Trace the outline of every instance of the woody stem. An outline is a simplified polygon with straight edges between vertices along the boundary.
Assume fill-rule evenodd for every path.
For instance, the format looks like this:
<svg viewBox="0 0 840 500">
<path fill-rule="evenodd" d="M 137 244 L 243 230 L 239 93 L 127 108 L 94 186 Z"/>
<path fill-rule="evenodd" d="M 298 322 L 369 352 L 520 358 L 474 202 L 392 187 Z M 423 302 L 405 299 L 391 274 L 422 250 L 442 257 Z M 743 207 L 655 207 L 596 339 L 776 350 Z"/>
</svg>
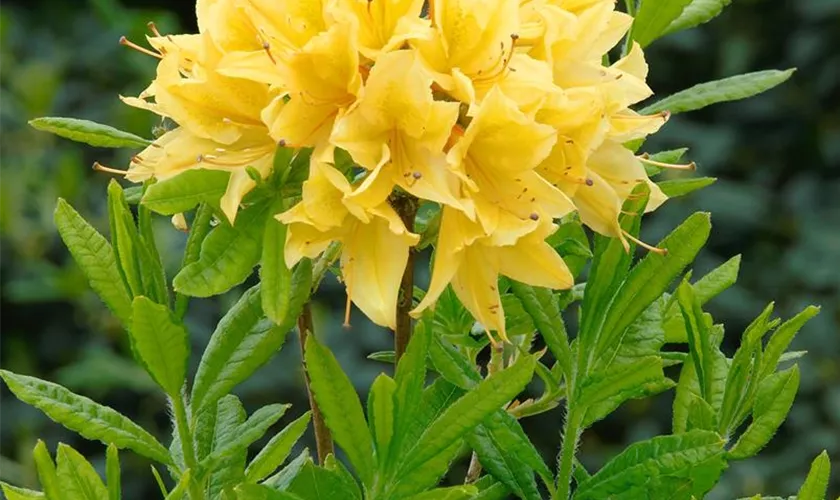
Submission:
<svg viewBox="0 0 840 500">
<path fill-rule="evenodd" d="M 326 458 L 330 454 L 334 454 L 334 447 L 332 437 L 312 392 L 310 378 L 305 363 L 305 354 L 304 352 L 307 336 L 313 332 L 313 323 L 310 303 L 306 302 L 298 320 L 299 339 L 302 363 L 303 363 L 305 384 L 312 413 L 313 428 L 315 433 L 317 454 L 319 463 L 323 464 Z"/>
<path fill-rule="evenodd" d="M 405 270 L 401 282 L 397 308 L 396 326 L 394 339 L 395 351 L 395 366 L 405 352 L 411 336 L 411 318 L 409 313 L 412 308 L 414 281 L 414 268 L 415 252 L 410 247 Z M 396 195 L 392 198 L 394 207 L 409 232 L 413 232 L 414 226 L 414 221 L 418 208 L 416 199 L 406 195 Z"/>
</svg>

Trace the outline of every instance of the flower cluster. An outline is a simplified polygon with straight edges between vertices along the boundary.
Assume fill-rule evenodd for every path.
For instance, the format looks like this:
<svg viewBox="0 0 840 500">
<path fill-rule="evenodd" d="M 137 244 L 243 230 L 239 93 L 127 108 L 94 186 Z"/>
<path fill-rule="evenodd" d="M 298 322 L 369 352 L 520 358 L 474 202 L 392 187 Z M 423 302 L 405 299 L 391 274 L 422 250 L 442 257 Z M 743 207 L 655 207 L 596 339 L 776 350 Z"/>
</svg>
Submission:
<svg viewBox="0 0 840 500">
<path fill-rule="evenodd" d="M 554 220 L 576 210 L 584 223 L 597 232 L 626 240 L 617 221 L 622 205 L 638 182 L 650 184 L 650 211 L 666 198 L 647 177 L 640 158 L 622 145 L 656 131 L 667 119 L 667 114 L 642 116 L 628 108 L 652 94 L 645 82 L 647 67 L 640 47 L 632 46 L 624 58 L 605 66 L 606 55 L 626 34 L 633 18 L 616 10 L 612 0 L 197 0 L 200 34 L 149 37 L 154 52 L 134 46 L 160 59 L 156 79 L 138 98 L 125 98 L 125 103 L 148 109 L 179 124 L 131 162 L 129 180 L 163 179 L 195 167 L 231 171 L 230 183 L 220 205 L 232 222 L 243 197 L 255 184 L 245 167 L 269 175 L 277 146 L 312 149 L 310 171 L 299 203 L 277 217 L 288 225 L 287 265 L 318 256 L 334 240 L 342 243 L 341 267 L 349 298 L 376 323 L 394 328 L 400 281 L 412 246 L 419 241 L 391 205 L 395 193 L 440 204 L 442 212 L 431 283 L 415 315 L 432 305 L 449 283 L 465 306 L 484 327 L 506 339 L 504 317 L 497 285 L 499 274 L 536 286 L 568 289 L 574 280 L 561 258 L 544 240 L 555 230 Z M 347 175 L 335 166 L 336 149 L 347 151 L 357 167 Z"/>
</svg>

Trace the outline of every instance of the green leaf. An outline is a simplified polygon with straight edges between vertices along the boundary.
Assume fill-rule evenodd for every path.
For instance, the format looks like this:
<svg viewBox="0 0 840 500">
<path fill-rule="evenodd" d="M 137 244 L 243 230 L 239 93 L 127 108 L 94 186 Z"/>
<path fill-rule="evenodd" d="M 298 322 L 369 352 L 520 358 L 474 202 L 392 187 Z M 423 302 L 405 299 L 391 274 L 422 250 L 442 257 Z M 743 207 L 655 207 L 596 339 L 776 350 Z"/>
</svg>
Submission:
<svg viewBox="0 0 840 500">
<path fill-rule="evenodd" d="M 768 342 L 763 355 L 759 378 L 764 379 L 775 371 L 780 360 L 796 334 L 808 321 L 819 313 L 820 308 L 815 306 L 808 306 L 798 314 L 784 323 L 773 333 Z"/>
<path fill-rule="evenodd" d="M 367 416 L 370 432 L 373 438 L 376 451 L 376 459 L 379 470 L 384 470 L 388 463 L 388 457 L 394 431 L 394 394 L 396 390 L 396 384 L 394 380 L 382 372 L 374 381 L 369 392 L 367 403 Z"/>
<path fill-rule="evenodd" d="M 409 497 L 409 500 L 470 500 L 479 492 L 475 486 L 467 485 L 461 485 L 442 488 L 438 488 Z"/>
<path fill-rule="evenodd" d="M 664 300 L 660 299 L 655 301 L 643 311 L 627 329 L 620 342 L 613 347 L 609 347 L 593 368 L 593 371 L 604 371 L 616 366 L 632 363 L 646 356 L 661 356 L 661 349 L 665 341 L 665 334 L 663 328 L 663 314 Z"/>
<path fill-rule="evenodd" d="M 109 500 L 121 500 L 121 480 L 119 459 L 118 452 L 118 448 L 111 442 L 106 449 L 106 480 L 109 496 Z"/>
<path fill-rule="evenodd" d="M 210 454 L 201 461 L 200 468 L 204 474 L 211 473 L 208 481 L 204 482 L 208 489 L 208 498 L 217 498 L 223 489 L 241 483 L 244 479 L 244 471 L 247 458 L 246 450 L 241 448 L 230 449 L 231 444 L 237 440 L 241 429 L 246 420 L 246 412 L 238 398 L 233 395 L 227 395 L 219 400 L 216 406 L 216 416 Z M 221 456 L 223 449 L 225 454 Z"/>
<path fill-rule="evenodd" d="M 679 18 L 681 14 L 686 7 L 692 0 L 644 0 L 635 16 L 631 33 L 631 38 L 637 42 L 644 48 L 659 37 L 664 35 L 669 26 L 675 19 Z"/>
<path fill-rule="evenodd" d="M 403 462 L 399 470 L 404 471 L 417 467 L 441 452 L 468 432 L 499 408 L 519 394 L 530 381 L 534 372 L 536 360 L 531 356 L 523 356 L 515 364 L 488 377 L 452 404 L 426 429 L 401 458 Z"/>
<path fill-rule="evenodd" d="M 580 410 L 587 408 L 583 426 L 587 427 L 614 411 L 620 404 L 629 399 L 642 397 L 648 395 L 649 386 L 660 386 L 664 384 L 666 388 L 672 386 L 664 377 L 662 359 L 657 356 L 647 356 L 625 365 L 621 365 L 593 373 L 584 379 L 581 385 L 579 398 L 576 402 L 576 407 Z"/>
<path fill-rule="evenodd" d="M 306 500 L 299 496 L 288 492 L 276 490 L 264 485 L 248 484 L 241 484 L 235 487 L 235 491 L 237 495 L 237 500 Z"/>
<path fill-rule="evenodd" d="M 534 287 L 517 282 L 511 282 L 511 291 L 520 299 L 525 310 L 531 317 L 549 349 L 561 367 L 564 374 L 569 374 L 571 367 L 571 354 L 566 329 L 557 299 L 549 288 Z"/>
<path fill-rule="evenodd" d="M 713 353 L 708 325 L 698 301 L 690 285 L 684 281 L 677 290 L 677 296 L 684 319 L 688 335 L 689 349 L 696 372 L 701 394 L 704 400 L 709 401 L 712 393 L 711 366 Z"/>
<path fill-rule="evenodd" d="M 693 359 L 687 359 L 682 368 L 673 405 L 673 433 L 677 434 L 685 432 L 688 428 L 689 416 L 693 410 L 692 405 L 695 399 L 706 401 L 711 407 L 715 415 L 719 410 L 722 404 L 723 395 L 728 368 L 726 357 L 718 349 L 714 349 L 712 355 L 711 371 L 712 391 L 709 399 L 703 399 Z"/>
<path fill-rule="evenodd" d="M 185 247 L 181 269 L 195 262 L 199 259 L 201 246 L 204 240 L 212 228 L 212 222 L 214 215 L 213 209 L 209 204 L 203 203 L 196 209 Z M 176 291 L 175 308 L 176 315 L 180 318 L 184 318 L 189 302 L 189 297 Z"/>
<path fill-rule="evenodd" d="M 510 491 L 502 482 L 497 482 L 480 491 L 472 500 L 505 500 L 509 498 Z"/>
<path fill-rule="evenodd" d="M 426 375 L 426 363 L 431 326 L 429 321 L 424 320 L 418 323 L 406 349 L 405 353 L 398 363 L 395 376 L 396 389 L 394 393 L 394 431 L 389 457 L 399 457 L 409 447 L 414 443 L 406 440 L 408 429 L 421 403 Z M 388 462 L 383 464 L 390 466 L 394 462 Z"/>
<path fill-rule="evenodd" d="M 261 408 L 256 411 L 243 423 L 239 425 L 225 438 L 224 442 L 218 441 L 212 453 L 202 461 L 201 468 L 213 469 L 213 464 L 220 464 L 247 451 L 248 446 L 262 437 L 272 425 L 281 418 L 290 405 L 272 404 Z"/>
<path fill-rule="evenodd" d="M 261 305 L 260 286 L 256 285 L 244 293 L 240 299 L 227 313 L 218 324 L 202 356 L 195 379 L 191 398 L 193 407 L 197 410 L 206 405 L 211 405 L 238 384 L 245 380 L 272 357 L 281 348 L 288 330 L 293 326 L 295 318 L 288 318 L 286 324 L 278 326 L 263 317 Z"/>
<path fill-rule="evenodd" d="M 108 491 L 93 467 L 80 453 L 65 444 L 59 443 L 57 453 L 57 477 L 62 490 L 62 494 L 67 498 L 82 500 L 108 500 Z"/>
<path fill-rule="evenodd" d="M 596 359 L 618 341 L 629 327 L 642 313 L 649 306 L 662 295 L 673 280 L 691 263 L 708 238 L 711 227 L 708 213 L 696 213 L 687 218 L 684 222 L 656 245 L 668 251 L 666 255 L 650 252 L 631 271 L 615 293 L 615 297 L 610 304 L 602 325 L 597 336 L 598 340 L 593 354 Z"/>
<path fill-rule="evenodd" d="M 360 492 L 352 490 L 348 491 L 346 482 L 335 472 L 316 466 L 310 459 L 304 464 L 302 469 L 292 482 L 288 491 L 308 500 L 346 500 L 361 499 Z"/>
<path fill-rule="evenodd" d="M 695 178 L 675 179 L 661 181 L 657 183 L 664 194 L 670 198 L 674 198 L 686 195 L 706 187 L 716 182 L 717 178 L 711 177 L 693 177 Z"/>
<path fill-rule="evenodd" d="M 0 482 L 0 488 L 4 494 L 7 500 L 42 500 L 46 498 L 44 493 L 14 486 L 1 481 Z"/>
<path fill-rule="evenodd" d="M 789 369 L 773 374 L 760 383 L 753 408 L 752 417 L 752 422 L 730 451 L 729 456 L 734 459 L 742 459 L 755 455 L 768 443 L 786 417 L 792 405 L 799 386 L 799 368 L 795 365 Z"/>
<path fill-rule="evenodd" d="M 824 449 L 817 458 L 812 463 L 807 478 L 797 494 L 797 500 L 823 500 L 826 496 L 830 474 L 831 464 L 827 453 Z"/>
<path fill-rule="evenodd" d="M 692 396 L 692 400 L 689 407 L 686 426 L 686 430 L 690 431 L 694 429 L 714 431 L 718 428 L 717 417 L 714 409 L 709 403 L 697 396 Z"/>
<path fill-rule="evenodd" d="M 168 451 L 147 432 L 129 419 L 108 407 L 100 405 L 87 398 L 74 394 L 62 386 L 35 378 L 16 374 L 5 370 L 0 370 L 0 375 L 14 394 L 22 401 L 43 411 L 49 418 L 88 439 L 100 441 L 104 443 L 113 443 L 119 448 L 129 448 L 139 454 L 165 464 L 172 463 Z"/>
<path fill-rule="evenodd" d="M 743 99 L 754 96 L 771 89 L 789 79 L 795 69 L 781 70 L 768 70 L 744 74 L 719 80 L 703 83 L 669 96 L 641 110 L 642 114 L 648 115 L 667 110 L 672 114 L 697 110 L 713 104 Z"/>
<path fill-rule="evenodd" d="M 145 207 L 140 206 L 138 210 L 138 221 L 139 251 L 142 275 L 147 296 L 162 304 L 169 304 L 170 300 L 168 283 L 161 256 L 156 243 L 152 222 L 152 213 Z"/>
<path fill-rule="evenodd" d="M 168 498 L 169 494 L 161 476 L 157 469 L 154 465 L 150 466 L 151 471 L 159 490 L 164 498 Z M 177 430 L 175 432 L 177 435 Z"/>
<path fill-rule="evenodd" d="M 400 474 L 394 480 L 394 484 L 390 498 L 404 498 L 431 489 L 440 483 L 442 477 L 448 472 L 453 461 L 460 455 L 467 452 L 462 446 L 462 441 L 458 440 L 420 466 Z"/>
<path fill-rule="evenodd" d="M 94 290 L 124 325 L 129 325 L 131 317 L 131 299 L 120 275 L 114 253 L 109 243 L 91 226 L 63 199 L 59 199 L 54 215 L 55 223 L 63 241 L 80 267 Z"/>
<path fill-rule="evenodd" d="M 186 377 L 186 372 L 190 349 L 189 336 L 185 328 L 173 318 L 168 307 L 155 303 L 142 295 L 134 298 L 132 327 L 129 331 L 132 349 L 138 361 L 171 398 L 179 397 Z"/>
<path fill-rule="evenodd" d="M 202 244 L 199 259 L 183 268 L 174 278 L 173 283 L 176 291 L 192 297 L 207 297 L 223 293 L 240 284 L 249 277 L 260 258 L 264 226 L 269 210 L 269 204 L 261 203 L 240 211 L 233 226 L 223 222 L 210 231 Z"/>
<path fill-rule="evenodd" d="M 291 452 L 292 448 L 307 429 L 311 416 L 311 412 L 307 412 L 285 427 L 281 432 L 277 434 L 262 448 L 258 454 L 250 463 L 245 472 L 246 480 L 250 482 L 258 482 L 271 474 L 284 462 Z"/>
<path fill-rule="evenodd" d="M 96 147 L 113 148 L 143 148 L 151 144 L 151 141 L 135 135 L 109 126 L 86 120 L 60 117 L 41 117 L 29 121 L 29 125 L 38 130 L 54 134 L 64 138 L 83 143 Z"/>
<path fill-rule="evenodd" d="M 124 196 L 122 188 L 113 178 L 108 185 L 108 208 L 112 246 L 124 284 L 133 296 L 143 295 L 145 291 L 143 284 L 141 267 L 139 257 L 139 238 L 133 217 Z"/>
<path fill-rule="evenodd" d="M 631 498 L 650 498 L 643 494 L 645 487 L 652 479 L 665 476 L 671 476 L 692 478 L 698 472 L 695 468 L 707 461 L 714 461 L 714 468 L 722 468 L 725 442 L 714 432 L 695 430 L 683 434 L 670 436 L 660 436 L 641 442 L 630 445 L 626 450 L 611 460 L 588 480 L 580 484 L 574 496 L 575 500 L 596 499 L 608 498 L 612 496 L 625 495 Z M 698 486 L 705 486 L 709 479 L 700 477 Z M 631 495 L 628 491 L 632 488 L 638 488 L 636 496 Z"/>
<path fill-rule="evenodd" d="M 301 471 L 305 463 L 310 462 L 310 455 L 307 447 L 300 454 L 276 474 L 263 481 L 264 484 L 278 490 L 283 491 L 287 490 L 293 480 Z"/>
<path fill-rule="evenodd" d="M 337 460 L 334 454 L 331 453 L 325 458 L 323 468 L 336 474 L 341 482 L 344 484 L 344 488 L 345 494 L 352 494 L 353 500 L 362 500 L 362 494 L 359 489 L 358 484 L 352 475 L 343 464 L 343 463 Z"/>
<path fill-rule="evenodd" d="M 141 200 L 142 205 L 155 212 L 164 215 L 171 215 L 189 211 L 201 203 L 205 203 L 218 207 L 220 199 L 226 191 L 230 176 L 230 172 L 220 170 L 192 169 L 183 172 L 174 177 L 157 182 L 148 187 Z"/>
<path fill-rule="evenodd" d="M 664 34 L 669 34 L 691 28 L 707 22 L 716 17 L 721 13 L 723 9 L 731 3 L 731 0 L 693 0 L 683 11 L 681 15 L 670 24 Z"/>
<path fill-rule="evenodd" d="M 534 471 L 523 459 L 522 455 L 530 452 L 531 443 L 526 438 L 524 443 L 520 435 L 507 426 L 496 413 L 485 421 L 485 425 L 479 425 L 467 436 L 467 441 L 477 454 L 482 466 L 497 479 L 502 482 L 519 497 L 525 499 L 541 499 L 534 476 Z M 490 421 L 492 417 L 497 417 L 494 422 Z"/>
<path fill-rule="evenodd" d="M 192 474 L 190 470 L 185 470 L 182 474 L 178 482 L 174 488 L 165 496 L 166 500 L 181 500 L 186 496 L 187 492 L 190 482 L 192 479 Z"/>
<path fill-rule="evenodd" d="M 469 389 L 475 386 L 482 378 L 472 361 L 460 350 L 449 342 L 441 335 L 433 335 L 429 344 L 429 357 L 435 370 L 447 381 L 462 389 Z"/>
<path fill-rule="evenodd" d="M 44 491 L 45 497 L 49 500 L 62 500 L 61 487 L 57 477 L 55 464 L 44 442 L 39 439 L 33 451 L 33 457 L 36 467 L 40 483 Z"/>
<path fill-rule="evenodd" d="M 374 468 L 373 457 L 374 446 L 362 408 L 354 387 L 331 352 L 317 341 L 313 335 L 309 335 L 306 342 L 305 353 L 306 368 L 311 378 L 311 388 L 335 441 L 341 446 L 362 482 L 368 486 L 372 485 Z"/>
<path fill-rule="evenodd" d="M 262 306 L 266 316 L 278 324 L 284 323 L 290 311 L 292 292 L 292 272 L 287 266 L 284 256 L 284 250 L 286 238 L 286 226 L 272 216 L 270 216 L 265 225 L 259 275 L 261 283 Z M 282 210 L 282 200 L 272 208 L 270 215 L 276 211 Z M 311 281 L 311 268 L 308 275 Z"/>
</svg>

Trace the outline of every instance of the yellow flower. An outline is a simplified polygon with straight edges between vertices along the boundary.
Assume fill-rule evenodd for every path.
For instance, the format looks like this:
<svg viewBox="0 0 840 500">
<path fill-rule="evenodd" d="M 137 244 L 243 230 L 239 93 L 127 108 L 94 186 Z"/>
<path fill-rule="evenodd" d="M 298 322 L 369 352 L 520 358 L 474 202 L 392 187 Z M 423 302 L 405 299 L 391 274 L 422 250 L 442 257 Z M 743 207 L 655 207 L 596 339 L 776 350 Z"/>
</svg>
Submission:
<svg viewBox="0 0 840 500">
<path fill-rule="evenodd" d="M 443 210 L 439 239 L 436 246 L 432 278 L 428 291 L 419 305 L 411 313 L 417 316 L 436 301 L 447 285 L 451 283 L 458 298 L 476 319 L 484 326 L 491 338 L 489 331 L 496 331 L 502 340 L 507 340 L 503 308 L 497 285 L 500 274 L 531 285 L 559 289 L 570 288 L 573 283 L 573 278 L 561 257 L 543 240 L 557 228 L 551 222 L 545 221 L 536 227 L 534 231 L 507 245 L 495 245 L 492 236 L 485 236 L 480 224 L 470 221 L 463 213 L 446 206 Z"/>
<path fill-rule="evenodd" d="M 166 133 L 132 160 L 127 176 L 129 180 L 139 182 L 149 178 L 165 179 L 188 169 L 203 168 L 231 171 L 228 188 L 221 200 L 221 208 L 230 221 L 234 221 L 241 199 L 255 184 L 246 171 L 246 167 L 253 167 L 265 177 L 271 170 L 277 145 L 260 119 L 260 114 L 269 101 L 267 85 L 219 74 L 215 69 L 221 55 L 207 35 L 196 35 L 190 38 L 174 39 L 164 42 L 157 40 L 152 44 L 163 50 L 155 82 L 138 98 L 123 98 L 127 104 L 150 110 L 175 121 L 180 127 Z M 205 59 L 192 59 L 201 54 Z M 183 65 L 188 61 L 189 67 Z"/>
<path fill-rule="evenodd" d="M 337 121 L 330 140 L 332 144 L 348 151 L 356 162 L 370 172 L 362 183 L 350 197 L 357 203 L 369 207 L 377 206 L 387 198 L 395 185 L 420 198 L 459 207 L 457 178 L 447 167 L 443 149 L 458 117 L 458 103 L 434 101 L 430 87 L 431 77 L 417 60 L 413 52 L 402 50 L 381 55 L 371 71 L 358 105 Z"/>
<path fill-rule="evenodd" d="M 381 53 L 398 49 L 407 41 L 411 39 L 424 38 L 429 36 L 429 21 L 420 17 L 424 1 L 420 0 L 336 0 L 334 14 L 339 20 L 348 20 L 358 25 L 358 41 L 360 53 L 368 59 L 375 61 Z"/>
<path fill-rule="evenodd" d="M 480 102 L 492 88 L 497 87 L 524 109 L 531 110 L 538 107 L 545 95 L 555 90 L 551 77 L 551 67 L 515 50 L 519 34 L 519 0 L 503 0 L 494 3 L 492 7 L 479 0 L 433 0 L 432 5 L 434 30 L 431 37 L 412 41 L 423 61 L 431 71 L 435 82 L 454 98 L 471 106 Z"/>
<path fill-rule="evenodd" d="M 552 127 L 540 124 L 524 115 L 511 100 L 504 96 L 498 89 L 493 89 L 485 99 L 465 132 L 448 153 L 448 160 L 463 177 L 469 196 L 475 205 L 475 212 L 485 234 L 496 244 L 511 244 L 524 234 L 532 232 L 543 220 L 561 217 L 574 210 L 573 205 L 565 195 L 539 175 L 534 169 L 551 151 L 556 139 L 556 132 Z"/>
<path fill-rule="evenodd" d="M 353 301 L 374 323 L 394 329 L 399 288 L 408 258 L 409 247 L 417 243 L 419 237 L 407 231 L 399 216 L 387 202 L 370 209 L 359 207 L 346 198 L 353 188 L 345 177 L 331 165 L 319 162 L 313 157 L 308 180 L 304 183 L 302 201 L 276 218 L 288 225 L 285 255 L 287 265 L 292 266 L 304 257 L 314 258 L 324 251 L 332 241 L 342 242 L 341 269 L 348 296 L 347 320 L 349 320 L 349 300 Z"/>
<path fill-rule="evenodd" d="M 334 124 L 355 101 L 361 87 L 361 76 L 359 72 L 359 61 L 354 25 L 347 23 L 332 25 L 329 30 L 314 37 L 300 50 L 289 54 L 286 58 L 276 60 L 284 69 L 286 91 L 274 98 L 262 114 L 264 121 L 269 127 L 272 137 L 293 147 L 315 147 L 315 156 L 324 159 L 333 157 L 329 138 Z"/>
</svg>

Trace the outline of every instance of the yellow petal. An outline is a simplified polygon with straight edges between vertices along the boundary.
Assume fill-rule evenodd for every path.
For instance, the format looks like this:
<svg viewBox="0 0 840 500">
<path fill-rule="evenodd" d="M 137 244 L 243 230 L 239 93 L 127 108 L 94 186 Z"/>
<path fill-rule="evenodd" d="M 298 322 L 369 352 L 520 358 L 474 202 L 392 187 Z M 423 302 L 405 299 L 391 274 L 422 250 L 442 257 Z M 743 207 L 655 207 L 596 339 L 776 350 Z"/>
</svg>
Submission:
<svg viewBox="0 0 840 500">
<path fill-rule="evenodd" d="M 500 273 L 513 279 L 530 285 L 558 289 L 569 289 L 574 283 L 573 278 L 565 263 L 558 253 L 544 241 L 546 236 L 545 232 L 538 231 L 520 239 L 516 244 L 509 246 L 495 247 L 498 257 Z M 543 224 L 550 228 L 553 224 Z"/>
<path fill-rule="evenodd" d="M 493 252 L 484 251 L 483 245 L 469 246 L 465 251 L 459 268 L 452 280 L 453 289 L 464 306 L 486 329 L 497 331 L 503 340 L 507 339 L 505 327 L 504 313 L 499 293 L 497 288 L 498 274 L 498 260 Z"/>
<path fill-rule="evenodd" d="M 321 231 L 317 228 L 309 224 L 303 223 L 292 223 L 288 225 L 287 233 L 287 237 L 284 249 L 284 255 L 286 263 L 289 267 L 293 266 L 303 258 L 315 258 L 323 252 L 329 245 L 333 241 L 340 238 L 343 233 L 343 229 L 334 229 L 325 231 Z"/>
</svg>

